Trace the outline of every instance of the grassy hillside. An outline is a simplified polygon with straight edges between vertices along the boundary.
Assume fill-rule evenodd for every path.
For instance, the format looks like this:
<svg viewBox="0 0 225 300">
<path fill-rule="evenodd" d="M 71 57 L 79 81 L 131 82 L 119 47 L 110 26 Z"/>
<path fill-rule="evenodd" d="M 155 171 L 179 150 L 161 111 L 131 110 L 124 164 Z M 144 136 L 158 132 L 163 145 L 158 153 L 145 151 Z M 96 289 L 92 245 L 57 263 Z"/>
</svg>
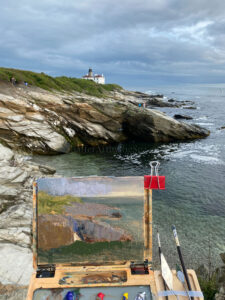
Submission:
<svg viewBox="0 0 225 300">
<path fill-rule="evenodd" d="M 53 196 L 43 191 L 39 191 L 38 196 L 38 213 L 41 214 L 52 214 L 50 213 L 56 214 L 54 213 L 60 214 L 64 212 L 64 206 L 69 205 L 73 202 L 80 203 L 82 203 L 82 200 L 78 197 L 73 196 L 69 195 L 59 196 Z"/>
<path fill-rule="evenodd" d="M 0 81 L 4 81 L 9 82 L 12 77 L 16 78 L 17 83 L 23 83 L 24 81 L 28 82 L 28 85 L 36 86 L 47 90 L 70 91 L 74 91 L 83 92 L 87 94 L 99 97 L 103 97 L 109 91 L 111 91 L 122 88 L 118 85 L 114 84 L 109 84 L 101 85 L 89 80 L 80 79 L 76 78 L 72 78 L 64 76 L 58 77 L 52 77 L 44 73 L 36 73 L 34 72 L 21 70 L 4 68 L 0 68 Z"/>
</svg>

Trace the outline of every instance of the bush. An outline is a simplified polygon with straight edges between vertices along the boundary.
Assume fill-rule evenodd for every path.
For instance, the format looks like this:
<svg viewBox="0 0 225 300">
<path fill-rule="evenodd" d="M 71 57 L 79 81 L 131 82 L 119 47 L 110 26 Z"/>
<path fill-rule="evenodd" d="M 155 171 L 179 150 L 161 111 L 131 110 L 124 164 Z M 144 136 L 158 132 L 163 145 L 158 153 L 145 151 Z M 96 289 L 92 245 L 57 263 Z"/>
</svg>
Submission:
<svg viewBox="0 0 225 300">
<path fill-rule="evenodd" d="M 208 279 L 199 277 L 199 283 L 202 291 L 204 295 L 204 299 L 207 300 L 214 300 L 215 295 L 218 291 L 218 285 L 216 275 L 213 275 L 209 278 Z"/>
</svg>

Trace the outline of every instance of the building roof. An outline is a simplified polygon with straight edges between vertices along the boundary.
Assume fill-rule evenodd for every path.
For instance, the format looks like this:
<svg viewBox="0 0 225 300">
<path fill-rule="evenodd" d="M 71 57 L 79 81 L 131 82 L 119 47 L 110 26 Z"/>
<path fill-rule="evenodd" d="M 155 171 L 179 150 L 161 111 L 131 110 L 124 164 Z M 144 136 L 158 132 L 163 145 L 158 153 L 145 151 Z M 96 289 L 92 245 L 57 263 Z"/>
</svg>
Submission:
<svg viewBox="0 0 225 300">
<path fill-rule="evenodd" d="M 85 78 L 93 78 L 93 76 L 85 75 L 81 77 Z"/>
</svg>

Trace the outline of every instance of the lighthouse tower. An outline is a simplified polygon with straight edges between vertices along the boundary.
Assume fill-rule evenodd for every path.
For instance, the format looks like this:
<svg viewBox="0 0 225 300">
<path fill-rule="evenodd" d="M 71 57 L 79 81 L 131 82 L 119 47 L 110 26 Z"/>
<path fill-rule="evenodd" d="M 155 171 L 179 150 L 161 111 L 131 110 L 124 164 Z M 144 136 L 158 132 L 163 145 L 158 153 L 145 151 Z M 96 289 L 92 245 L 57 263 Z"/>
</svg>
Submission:
<svg viewBox="0 0 225 300">
<path fill-rule="evenodd" d="M 91 68 L 89 68 L 88 75 L 88 77 L 93 77 L 93 72 Z"/>
<path fill-rule="evenodd" d="M 101 84 L 105 84 L 105 78 L 103 74 L 101 75 L 97 74 L 93 75 L 93 72 L 91 68 L 89 68 L 88 72 L 89 73 L 81 77 L 83 78 L 83 79 L 95 81 L 97 83 Z"/>
</svg>

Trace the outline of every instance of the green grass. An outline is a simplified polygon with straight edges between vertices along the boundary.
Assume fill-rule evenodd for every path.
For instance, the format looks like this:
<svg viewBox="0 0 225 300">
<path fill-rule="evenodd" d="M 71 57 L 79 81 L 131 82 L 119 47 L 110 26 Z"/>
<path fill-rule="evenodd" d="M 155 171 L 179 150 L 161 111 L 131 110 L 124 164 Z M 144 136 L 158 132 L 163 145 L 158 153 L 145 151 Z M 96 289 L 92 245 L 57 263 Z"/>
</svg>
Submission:
<svg viewBox="0 0 225 300">
<path fill-rule="evenodd" d="M 97 242 L 93 243 L 88 243 L 81 241 L 77 241 L 70 245 L 60 247 L 56 249 L 45 250 L 39 249 L 38 251 L 39 263 L 82 263 L 87 263 L 92 264 L 101 263 L 103 264 L 108 262 L 117 261 L 122 261 L 133 260 L 135 259 L 140 261 L 143 260 L 143 244 L 134 242 L 126 241 Z"/>
<path fill-rule="evenodd" d="M 72 78 L 64 76 L 58 77 L 52 77 L 42 72 L 40 73 L 36 73 L 31 71 L 27 71 L 15 69 L 4 68 L 0 67 L 0 81 L 10 82 L 10 80 L 13 76 L 16 79 L 17 83 L 23 83 L 24 81 L 28 82 L 28 85 L 35 86 L 48 90 L 66 91 L 70 92 L 74 91 L 86 93 L 86 94 L 98 97 L 102 97 L 106 96 L 108 92 L 120 89 L 122 89 L 122 87 L 118 85 L 114 84 L 106 84 L 104 85 L 95 83 L 93 81 L 76 78 Z"/>
<path fill-rule="evenodd" d="M 64 211 L 64 206 L 67 205 L 68 205 L 73 202 L 82 203 L 82 201 L 79 197 L 75 197 L 70 195 L 58 196 L 53 196 L 46 193 L 42 191 L 39 191 L 38 194 L 38 214 L 62 214 Z"/>
<path fill-rule="evenodd" d="M 216 277 L 215 275 L 211 277 L 213 278 L 207 279 L 199 277 L 199 283 L 202 291 L 204 295 L 204 299 L 207 300 L 214 300 L 215 296 L 215 295 L 218 291 L 218 284 L 216 278 Z"/>
</svg>

